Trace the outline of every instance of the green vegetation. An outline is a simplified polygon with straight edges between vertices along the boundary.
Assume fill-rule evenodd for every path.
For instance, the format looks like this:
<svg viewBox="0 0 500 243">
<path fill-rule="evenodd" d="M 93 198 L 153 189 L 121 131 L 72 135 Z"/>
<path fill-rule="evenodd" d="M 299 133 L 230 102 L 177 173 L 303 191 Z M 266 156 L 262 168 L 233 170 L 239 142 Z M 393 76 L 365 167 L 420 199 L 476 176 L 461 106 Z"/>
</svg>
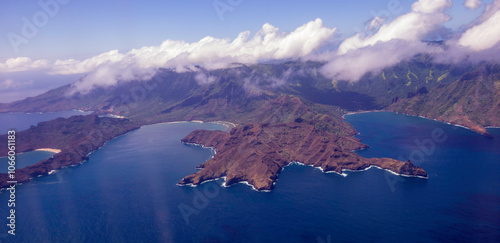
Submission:
<svg viewBox="0 0 500 243">
<path fill-rule="evenodd" d="M 416 79 L 418 79 L 418 76 L 410 71 L 409 69 L 406 76 L 407 78 L 410 82 L 411 85 L 412 77 L 412 76 Z"/>
<path fill-rule="evenodd" d="M 433 78 L 433 74 L 434 70 L 430 70 L 428 77 L 426 79 L 426 83 L 430 83 L 428 82 L 431 81 Z"/>
<path fill-rule="evenodd" d="M 449 73 L 450 72 L 447 72 L 445 73 L 438 78 L 437 81 L 438 82 L 440 82 L 446 78 L 447 78 L 447 77 Z"/>
</svg>

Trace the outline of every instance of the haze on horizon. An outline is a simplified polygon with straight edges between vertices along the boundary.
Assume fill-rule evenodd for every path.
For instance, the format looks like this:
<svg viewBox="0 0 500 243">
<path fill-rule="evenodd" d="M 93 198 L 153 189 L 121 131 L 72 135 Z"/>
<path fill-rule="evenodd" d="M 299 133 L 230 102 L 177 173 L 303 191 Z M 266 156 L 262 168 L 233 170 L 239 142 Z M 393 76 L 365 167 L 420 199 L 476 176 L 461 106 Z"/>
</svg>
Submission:
<svg viewBox="0 0 500 243">
<path fill-rule="evenodd" d="M 37 5 L 31 1 L 26 9 L 20 10 L 24 1 L 0 3 L 8 5 L 1 12 L 7 21 L 0 24 L 0 32 L 3 36 L 0 61 L 0 102 L 8 102 L 35 95 L 74 81 L 79 77 L 86 77 L 73 84 L 73 93 L 87 93 L 95 87 L 105 87 L 132 80 L 146 80 L 151 78 L 158 68 L 174 68 L 178 73 L 197 69 L 196 64 L 210 70 L 226 67 L 234 62 L 249 64 L 278 59 L 309 60 L 326 62 L 321 74 L 333 79 L 357 81 L 366 73 L 379 71 L 420 53 L 426 53 L 434 57 L 434 62 L 447 63 L 491 61 L 498 62 L 500 48 L 500 0 L 489 1 L 469 0 L 464 1 L 436 0 L 409 1 L 405 0 L 367 1 L 354 3 L 318 1 L 313 5 L 299 1 L 288 4 L 282 1 L 272 3 L 217 0 L 209 3 L 189 4 L 179 2 L 162 5 L 163 9 L 178 9 L 163 16 L 156 5 L 117 3 L 97 4 L 92 1 L 86 3 L 64 0 L 40 0 Z M 447 48 L 425 44 L 423 40 L 445 40 Z M 95 6 L 103 7 L 94 13 Z M 210 82 L 210 77 L 205 77 L 205 82 Z"/>
</svg>

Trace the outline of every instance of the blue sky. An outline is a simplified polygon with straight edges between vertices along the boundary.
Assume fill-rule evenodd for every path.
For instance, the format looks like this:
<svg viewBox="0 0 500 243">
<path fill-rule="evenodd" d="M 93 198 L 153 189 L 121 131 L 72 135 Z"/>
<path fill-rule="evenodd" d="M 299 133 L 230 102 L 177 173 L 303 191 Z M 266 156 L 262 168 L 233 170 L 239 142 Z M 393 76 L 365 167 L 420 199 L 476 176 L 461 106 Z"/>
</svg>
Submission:
<svg viewBox="0 0 500 243">
<path fill-rule="evenodd" d="M 72 58 L 81 59 L 114 49 L 124 51 L 150 45 L 156 45 L 167 39 L 180 40 L 191 42 L 197 41 L 206 36 L 212 36 L 220 38 L 235 38 L 240 31 L 250 30 L 253 34 L 265 23 L 269 23 L 285 31 L 290 31 L 307 22 L 321 17 L 327 27 L 338 27 L 338 34 L 351 36 L 356 30 L 363 29 L 364 23 L 375 15 L 388 14 L 393 17 L 408 12 L 413 1 L 405 0 L 334 1 L 316 0 L 311 1 L 299 0 L 284 1 L 240 0 L 200 1 L 189 0 L 164 1 L 127 1 L 109 0 L 105 1 L 87 0 L 71 0 L 65 5 L 60 4 L 60 9 L 54 17 L 50 17 L 48 23 L 38 29 L 38 33 L 25 44 L 21 44 L 17 53 L 13 49 L 7 37 L 8 32 L 21 34 L 24 17 L 31 21 L 36 13 L 43 10 L 38 1 L 28 0 L 5 0 L 0 2 L 0 15 L 2 19 L 0 25 L 0 60 L 18 56 L 24 56 L 32 58 L 61 59 Z M 464 8 L 460 0 L 450 11 L 455 15 L 450 25 L 461 24 L 479 15 L 480 10 L 469 11 Z M 223 13 L 221 18 L 214 6 L 214 1 L 231 8 Z M 42 0 L 42 2 L 52 2 L 49 0 Z"/>
<path fill-rule="evenodd" d="M 245 45 L 256 44 L 249 40 L 267 23 L 280 29 L 275 34 L 279 36 L 296 31 L 298 27 L 308 24 L 307 30 L 298 35 L 321 33 L 314 45 L 316 48 L 327 42 L 340 44 L 357 33 L 362 32 L 369 36 L 362 40 L 350 40 L 351 44 L 355 42 L 359 44 L 355 49 L 373 46 L 369 37 L 378 31 L 367 31 L 366 24 L 376 16 L 387 18 L 383 24 L 388 24 L 399 17 L 413 11 L 412 5 L 417 1 L 405 0 L 365 0 L 361 1 L 293 0 L 284 1 L 242 0 L 185 0 L 167 1 L 155 0 L 147 1 L 109 0 L 105 1 L 87 0 L 2 0 L 0 4 L 0 102 L 6 102 L 34 95 L 72 82 L 79 76 L 91 71 L 83 61 L 105 53 L 105 57 L 93 58 L 91 67 L 99 67 L 101 62 L 117 62 L 130 54 L 130 50 L 137 49 L 142 52 L 165 51 L 165 48 L 159 48 L 166 39 L 196 43 L 207 36 L 215 37 L 214 44 L 200 47 L 205 49 L 218 48 L 227 44 L 219 44 L 223 40 L 233 41 L 242 31 L 251 31 L 250 38 Z M 431 27 L 440 26 L 456 31 L 462 26 L 473 22 L 493 0 L 484 0 L 479 8 L 471 9 L 464 7 L 465 0 L 453 1 L 453 7 L 444 0 L 434 0 L 447 5 L 436 12 L 434 17 L 439 19 L 440 14 L 450 15 L 450 20 L 440 21 L 433 18 L 427 20 L 438 21 Z M 264 58 L 287 57 L 300 57 L 310 54 L 311 50 L 292 48 L 300 43 L 288 43 L 304 41 L 296 36 L 287 40 L 278 40 L 281 44 L 286 43 L 291 44 L 286 51 L 297 52 L 288 56 L 279 55 L 280 50 L 266 50 L 265 55 L 256 57 L 254 61 Z M 65 69 L 76 67 L 84 71 L 38 71 L 32 67 L 56 65 L 57 60 L 64 60 Z M 23 58 L 14 60 L 17 66 L 31 66 L 23 71 L 15 69 L 8 70 L 8 61 L 19 57 Z M 140 74 L 130 73 L 131 78 L 142 77 L 148 73 L 140 70 Z M 348 79 L 356 79 L 350 74 L 341 74 Z M 154 57 L 141 55 L 142 61 Z M 182 60 L 184 64 L 196 62 L 190 59 L 190 61 Z M 13 36 L 17 38 L 17 44 L 12 44 Z M 176 43 L 175 48 L 182 47 L 182 43 Z M 351 49 L 345 42 L 343 48 Z M 334 72 L 335 76 L 344 70 Z M 113 49 L 118 52 L 107 53 Z M 372 38 L 377 41 L 380 36 Z M 149 46 L 157 48 L 144 49 Z M 374 71 L 368 67 L 367 72 Z M 76 59 L 79 63 L 72 63 Z M 479 0 L 467 0 L 473 2 Z M 30 35 L 26 36 L 26 30 Z"/>
</svg>

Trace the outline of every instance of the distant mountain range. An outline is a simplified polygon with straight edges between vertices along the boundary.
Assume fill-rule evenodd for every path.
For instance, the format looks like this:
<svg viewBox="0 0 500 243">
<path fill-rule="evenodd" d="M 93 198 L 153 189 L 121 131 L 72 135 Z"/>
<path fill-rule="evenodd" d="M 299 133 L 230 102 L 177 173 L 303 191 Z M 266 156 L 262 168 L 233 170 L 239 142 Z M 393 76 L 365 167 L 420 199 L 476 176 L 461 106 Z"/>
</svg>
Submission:
<svg viewBox="0 0 500 243">
<path fill-rule="evenodd" d="M 178 73 L 172 70 L 160 69 L 152 80 L 129 82 L 107 88 L 96 88 L 86 95 L 78 94 L 68 97 L 71 85 L 64 86 L 34 97 L 6 104 L 0 104 L 0 112 L 18 111 L 25 112 L 45 112 L 75 109 L 96 111 L 100 113 L 111 113 L 137 119 L 145 118 L 162 120 L 185 115 L 184 119 L 193 118 L 209 120 L 223 118 L 225 113 L 230 112 L 227 108 L 234 106 L 248 106 L 252 103 L 276 98 L 283 94 L 296 96 L 314 103 L 338 107 L 344 110 L 353 111 L 384 109 L 396 101 L 424 93 L 438 86 L 454 82 L 466 73 L 475 70 L 473 66 L 462 66 L 434 64 L 427 55 L 417 55 L 413 59 L 383 70 L 376 74 L 367 74 L 358 82 L 351 82 L 332 80 L 324 77 L 319 71 L 323 64 L 316 62 L 296 62 L 290 61 L 283 63 L 248 65 L 238 64 L 230 68 L 211 71 L 204 70 L 193 72 Z M 188 112 L 189 108 L 207 108 L 200 112 Z M 200 74 L 211 81 L 199 81 Z"/>
<path fill-rule="evenodd" d="M 147 122 L 178 120 L 227 120 L 231 118 L 236 122 L 247 122 L 248 113 L 264 101 L 274 99 L 282 95 L 293 95 L 316 104 L 331 106 L 347 111 L 381 110 L 385 109 L 402 113 L 422 116 L 464 126 L 486 135 L 485 126 L 499 126 L 498 103 L 499 76 L 498 65 L 454 65 L 434 64 L 428 55 L 417 55 L 413 59 L 383 70 L 376 74 L 367 74 L 359 82 L 350 82 L 327 79 L 318 72 L 323 63 L 311 62 L 292 62 L 250 65 L 237 64 L 233 67 L 219 70 L 177 73 L 171 70 L 160 70 L 152 80 L 129 82 L 107 88 L 96 88 L 87 94 L 67 95 L 71 89 L 71 85 L 67 85 L 37 96 L 6 104 L 0 104 L 0 112 L 18 111 L 23 112 L 45 112 L 75 109 L 94 111 L 101 113 L 111 113 Z M 204 77 L 210 77 L 211 81 L 204 83 L 197 78 L 200 74 Z"/>
</svg>

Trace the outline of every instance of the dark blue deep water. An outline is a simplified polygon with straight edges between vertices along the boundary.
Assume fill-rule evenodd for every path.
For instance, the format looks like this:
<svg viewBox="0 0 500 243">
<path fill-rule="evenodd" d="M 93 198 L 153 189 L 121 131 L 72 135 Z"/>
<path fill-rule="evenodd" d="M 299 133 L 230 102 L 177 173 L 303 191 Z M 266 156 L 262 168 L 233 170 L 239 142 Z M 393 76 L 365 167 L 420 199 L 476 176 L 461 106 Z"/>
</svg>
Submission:
<svg viewBox="0 0 500 243">
<path fill-rule="evenodd" d="M 360 133 L 359 138 L 372 148 L 358 152 L 363 156 L 370 157 L 380 156 L 404 159 L 411 157 L 429 173 L 429 179 L 405 178 L 374 168 L 361 172 L 347 172 L 347 177 L 334 174 L 325 174 L 311 167 L 293 165 L 285 168 L 272 192 L 257 192 L 242 183 L 226 188 L 220 187 L 217 181 L 206 183 L 196 188 L 175 186 L 180 179 L 196 171 L 195 167 L 212 156 L 212 150 L 182 144 L 179 140 L 194 129 L 222 129 L 221 125 L 193 123 L 161 124 L 148 126 L 112 140 L 90 156 L 90 160 L 78 167 L 64 169 L 54 175 L 37 178 L 18 187 L 16 194 L 16 236 L 7 235 L 6 221 L 8 193 L 0 194 L 0 238 L 4 242 L 417 242 L 500 242 L 500 129 L 491 129 L 494 139 L 484 137 L 468 130 L 424 119 L 390 113 L 365 113 L 345 117 Z"/>
</svg>

